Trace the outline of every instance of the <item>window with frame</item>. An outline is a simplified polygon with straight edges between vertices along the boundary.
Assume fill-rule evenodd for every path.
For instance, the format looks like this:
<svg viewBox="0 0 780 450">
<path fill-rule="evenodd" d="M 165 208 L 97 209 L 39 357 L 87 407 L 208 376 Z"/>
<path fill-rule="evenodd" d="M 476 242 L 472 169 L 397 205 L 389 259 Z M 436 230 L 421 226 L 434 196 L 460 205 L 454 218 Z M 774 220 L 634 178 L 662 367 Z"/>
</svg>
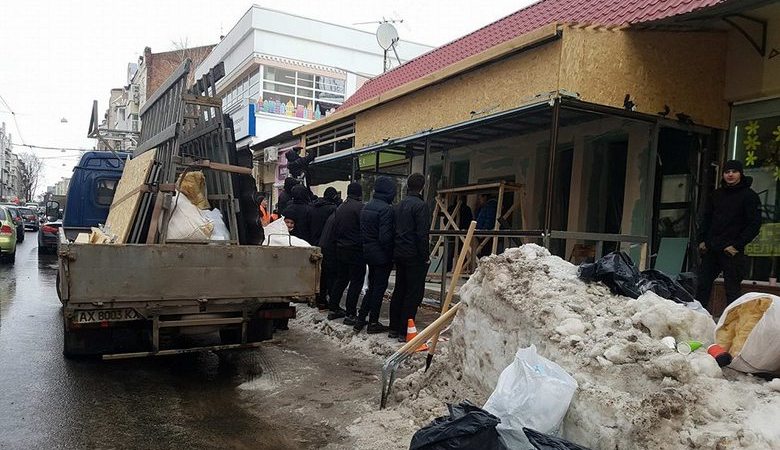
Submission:
<svg viewBox="0 0 780 450">
<path fill-rule="evenodd" d="M 96 203 L 100 206 L 110 206 L 113 200 L 115 193 L 117 185 L 117 179 L 100 179 L 95 183 L 97 183 L 96 194 Z"/>
<path fill-rule="evenodd" d="M 344 79 L 270 66 L 264 66 L 263 73 L 262 94 L 258 104 L 258 109 L 262 112 L 312 120 L 318 119 L 326 115 L 344 102 L 346 83 Z"/>
<path fill-rule="evenodd" d="M 759 236 L 745 248 L 745 254 L 750 258 L 749 279 L 764 280 L 768 278 L 777 278 L 780 259 L 780 186 L 780 99 L 763 101 L 734 106 L 732 116 L 729 159 L 736 159 L 743 162 L 745 175 L 752 178 L 751 188 L 757 193 L 761 202 L 762 225 Z"/>
</svg>

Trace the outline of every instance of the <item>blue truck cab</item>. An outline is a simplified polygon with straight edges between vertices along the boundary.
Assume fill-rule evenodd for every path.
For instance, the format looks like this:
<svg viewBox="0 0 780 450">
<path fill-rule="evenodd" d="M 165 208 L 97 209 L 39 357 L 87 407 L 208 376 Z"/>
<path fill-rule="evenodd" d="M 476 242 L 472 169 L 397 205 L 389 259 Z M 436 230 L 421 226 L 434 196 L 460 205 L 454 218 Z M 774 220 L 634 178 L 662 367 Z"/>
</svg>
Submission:
<svg viewBox="0 0 780 450">
<path fill-rule="evenodd" d="M 94 227 L 106 221 L 113 198 L 124 168 L 124 163 L 131 154 L 122 152 L 92 151 L 84 154 L 78 164 L 74 169 L 69 185 L 62 224 L 63 228 L 85 228 Z"/>
</svg>

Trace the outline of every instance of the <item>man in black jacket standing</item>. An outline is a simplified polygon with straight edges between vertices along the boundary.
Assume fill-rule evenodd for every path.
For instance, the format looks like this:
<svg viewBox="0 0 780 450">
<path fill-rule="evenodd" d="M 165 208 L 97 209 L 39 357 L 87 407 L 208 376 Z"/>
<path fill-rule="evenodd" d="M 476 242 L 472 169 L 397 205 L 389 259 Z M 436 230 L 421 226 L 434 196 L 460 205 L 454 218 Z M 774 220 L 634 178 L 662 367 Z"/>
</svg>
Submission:
<svg viewBox="0 0 780 450">
<path fill-rule="evenodd" d="M 362 201 L 362 188 L 359 182 L 353 182 L 348 185 L 347 198 L 336 210 L 334 214 L 333 232 L 336 243 L 337 277 L 332 289 L 329 302 L 330 312 L 327 319 L 333 320 L 346 316 L 344 323 L 348 325 L 355 325 L 358 299 L 363 284 L 366 268 L 363 256 L 362 240 L 360 232 L 360 215 L 364 205 Z M 346 311 L 340 307 L 340 301 L 346 287 L 349 286 L 346 302 Z"/>
<path fill-rule="evenodd" d="M 283 190 L 280 192 L 277 203 L 276 208 L 281 214 L 285 210 L 292 199 L 292 188 L 300 183 L 299 181 L 291 177 L 287 177 L 284 181 L 284 185 Z"/>
<path fill-rule="evenodd" d="M 338 193 L 334 187 L 328 187 L 324 192 L 323 197 L 316 200 L 312 205 L 310 227 L 312 240 L 311 245 L 323 247 L 319 242 L 324 226 L 327 220 L 335 211 L 337 207 L 336 198 Z"/>
<path fill-rule="evenodd" d="M 698 237 L 699 247 L 702 258 L 698 276 L 698 285 L 696 298 L 706 307 L 709 302 L 713 282 L 722 270 L 727 302 L 730 303 L 740 296 L 745 262 L 744 249 L 758 234 L 761 226 L 760 201 L 758 195 L 750 188 L 753 178 L 744 176 L 742 163 L 736 160 L 728 160 L 723 167 L 723 179 L 720 187 L 714 191 L 705 209 L 700 225 Z"/>
<path fill-rule="evenodd" d="M 394 232 L 394 219 L 392 202 L 396 194 L 395 182 L 389 177 L 381 176 L 376 179 L 373 197 L 362 210 L 360 218 L 361 233 L 365 260 L 368 265 L 368 289 L 363 298 L 354 328 L 359 333 L 365 325 L 368 317 L 367 333 L 374 334 L 388 331 L 387 327 L 379 322 L 379 318 L 383 296 L 387 288 L 389 276 L 392 269 Z"/>
<path fill-rule="evenodd" d="M 429 263 L 429 233 L 431 216 L 428 208 L 422 197 L 422 192 L 425 182 L 424 175 L 414 172 L 407 178 L 407 196 L 394 208 L 395 228 L 394 248 L 393 252 L 396 265 L 396 282 L 390 305 L 390 337 L 397 337 L 400 342 L 405 341 L 408 318 L 414 319 L 424 294 L 426 276 Z"/>
</svg>

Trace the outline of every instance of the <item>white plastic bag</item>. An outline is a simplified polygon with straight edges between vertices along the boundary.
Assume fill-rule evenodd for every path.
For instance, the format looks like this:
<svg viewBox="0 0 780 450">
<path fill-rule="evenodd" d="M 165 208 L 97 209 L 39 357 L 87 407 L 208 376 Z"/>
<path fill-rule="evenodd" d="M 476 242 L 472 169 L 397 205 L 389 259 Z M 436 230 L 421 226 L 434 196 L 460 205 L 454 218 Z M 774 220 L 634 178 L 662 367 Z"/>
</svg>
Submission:
<svg viewBox="0 0 780 450">
<path fill-rule="evenodd" d="M 535 345 L 518 349 L 514 361 L 501 373 L 495 389 L 483 408 L 502 420 L 497 427 L 502 440 L 508 448 L 522 448 L 528 445 L 522 428 L 527 427 L 546 434 L 558 435 L 561 423 L 569 407 L 570 402 L 578 386 L 576 381 L 561 367 L 549 360 L 537 354 Z"/>
<path fill-rule="evenodd" d="M 720 317 L 715 330 L 715 341 L 732 353 L 733 360 L 728 367 L 746 373 L 769 373 L 780 374 L 780 332 L 780 297 L 774 295 L 762 293 L 746 293 L 728 305 Z M 736 314 L 737 307 L 762 299 L 768 299 L 771 303 L 748 333 L 747 338 L 738 353 L 731 348 L 731 342 L 724 341 L 723 336 L 719 337 L 719 331 L 725 326 L 730 314 Z"/>
<path fill-rule="evenodd" d="M 217 207 L 212 210 L 200 210 L 201 216 L 213 225 L 213 231 L 211 235 L 211 240 L 230 240 L 230 233 L 222 218 L 222 213 Z"/>
</svg>

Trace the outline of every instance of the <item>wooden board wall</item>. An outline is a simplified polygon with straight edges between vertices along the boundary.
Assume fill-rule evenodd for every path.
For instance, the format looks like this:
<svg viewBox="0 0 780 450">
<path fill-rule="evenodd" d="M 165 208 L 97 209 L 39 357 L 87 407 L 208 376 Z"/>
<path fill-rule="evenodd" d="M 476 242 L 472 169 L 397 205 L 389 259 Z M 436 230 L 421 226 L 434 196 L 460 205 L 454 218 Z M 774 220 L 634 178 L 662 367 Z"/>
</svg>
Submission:
<svg viewBox="0 0 780 450">
<path fill-rule="evenodd" d="M 155 158 L 156 150 L 152 149 L 125 163 L 124 169 L 112 202 L 106 224 L 112 234 L 118 236 L 117 243 L 125 243 L 132 227 L 142 194 L 139 189 L 144 186 Z"/>
<path fill-rule="evenodd" d="M 514 108 L 526 102 L 530 96 L 557 89 L 561 46 L 561 41 L 555 41 L 455 77 L 358 114 L 356 122 L 356 146 L 360 147 L 389 138 L 403 137 L 432 128 L 437 128 L 473 119 L 471 112 L 483 110 L 490 114 Z"/>
<path fill-rule="evenodd" d="M 640 112 L 655 114 L 669 105 L 672 111 L 671 118 L 679 111 L 689 115 L 695 123 L 720 128 L 728 128 L 729 107 L 724 97 L 727 37 L 725 33 L 644 31 L 590 29 L 571 26 L 563 29 L 563 45 L 561 59 L 560 88 L 580 93 L 582 100 L 622 108 L 625 95 L 630 94 Z"/>
</svg>

